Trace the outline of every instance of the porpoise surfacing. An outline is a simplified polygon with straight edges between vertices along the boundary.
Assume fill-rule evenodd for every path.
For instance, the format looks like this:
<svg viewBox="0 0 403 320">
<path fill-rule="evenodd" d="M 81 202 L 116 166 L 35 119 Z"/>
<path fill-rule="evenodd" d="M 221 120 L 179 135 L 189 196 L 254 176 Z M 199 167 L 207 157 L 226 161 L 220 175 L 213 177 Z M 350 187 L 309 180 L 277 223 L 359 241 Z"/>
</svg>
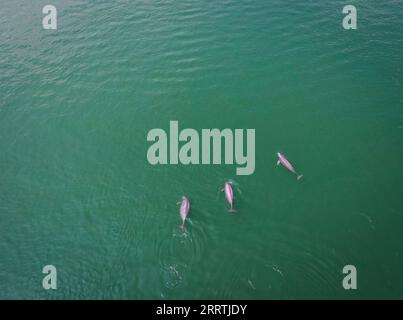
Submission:
<svg viewBox="0 0 403 320">
<path fill-rule="evenodd" d="M 233 207 L 233 199 L 234 199 L 232 187 L 230 183 L 229 182 L 225 182 L 224 187 L 221 191 L 224 191 L 227 202 L 230 204 L 230 208 L 227 210 L 230 212 L 236 212 L 236 211 Z"/>
<path fill-rule="evenodd" d="M 302 175 L 303 174 L 299 175 L 297 173 L 290 162 L 287 159 L 284 155 L 279 152 L 277 154 L 279 160 L 277 161 L 277 165 L 279 165 L 281 164 L 291 172 L 296 175 L 297 179 L 298 180 L 302 178 L 304 176 Z"/>
<path fill-rule="evenodd" d="M 185 221 L 189 213 L 190 209 L 190 202 L 187 197 L 183 196 L 182 197 L 181 202 L 178 202 L 178 204 L 180 204 L 179 210 L 180 216 L 182 220 L 182 224 L 180 226 L 181 229 L 185 229 Z"/>
</svg>

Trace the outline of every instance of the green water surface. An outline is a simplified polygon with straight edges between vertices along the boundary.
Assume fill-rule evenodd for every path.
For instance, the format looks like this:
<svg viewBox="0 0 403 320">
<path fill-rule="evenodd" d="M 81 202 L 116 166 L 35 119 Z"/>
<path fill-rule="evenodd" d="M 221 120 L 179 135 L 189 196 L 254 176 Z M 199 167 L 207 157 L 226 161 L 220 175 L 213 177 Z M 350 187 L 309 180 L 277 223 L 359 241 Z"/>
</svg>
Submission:
<svg viewBox="0 0 403 320">
<path fill-rule="evenodd" d="M 403 57 L 403 3 L 398 0 L 335 1 L 228 0 L 106 1 L 62 0 L 42 1 L 3 0 L 0 10 L 0 299 L 318 299 L 403 298 Z M 236 176 L 236 165 L 150 165 L 147 160 L 147 133 L 154 128 L 169 129 L 169 120 L 178 120 L 180 128 L 256 129 L 256 172 L 251 176 Z M 42 7 L 50 2 L 58 8 L 58 30 L 42 30 Z M 342 7 L 348 3 L 358 7 L 358 30 L 342 29 Z M 186 233 L 180 232 L 177 202 L 185 194 L 192 203 Z M 342 268 L 349 263 L 358 268 L 358 290 L 344 290 Z M 224 196 L 218 192 L 226 180 L 233 181 L 237 214 L 228 214 Z M 53 264 L 57 269 L 57 290 L 42 289 L 42 267 Z M 304 178 L 300 181 L 276 164 L 278 151 L 284 152 Z"/>
</svg>

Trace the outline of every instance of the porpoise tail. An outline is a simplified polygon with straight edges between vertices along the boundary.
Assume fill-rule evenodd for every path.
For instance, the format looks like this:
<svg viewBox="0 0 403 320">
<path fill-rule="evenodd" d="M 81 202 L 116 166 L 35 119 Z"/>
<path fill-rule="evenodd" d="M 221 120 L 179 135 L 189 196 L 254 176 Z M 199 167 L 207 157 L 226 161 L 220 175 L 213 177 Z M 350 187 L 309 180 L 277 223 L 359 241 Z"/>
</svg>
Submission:
<svg viewBox="0 0 403 320">
<path fill-rule="evenodd" d="M 297 180 L 300 180 L 303 176 L 303 174 L 297 176 Z"/>
</svg>

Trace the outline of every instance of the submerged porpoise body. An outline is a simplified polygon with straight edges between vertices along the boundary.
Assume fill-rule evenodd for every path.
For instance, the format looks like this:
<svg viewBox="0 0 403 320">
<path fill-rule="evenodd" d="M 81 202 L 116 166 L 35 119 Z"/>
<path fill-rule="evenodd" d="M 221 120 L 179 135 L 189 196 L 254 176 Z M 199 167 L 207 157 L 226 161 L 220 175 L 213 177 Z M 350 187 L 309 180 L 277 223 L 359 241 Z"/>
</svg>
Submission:
<svg viewBox="0 0 403 320">
<path fill-rule="evenodd" d="M 230 209 L 227 210 L 230 212 L 236 212 L 236 211 L 233 207 L 233 199 L 234 199 L 232 187 L 230 183 L 226 182 L 225 181 L 224 188 L 220 191 L 224 191 L 227 202 L 230 204 Z"/>
<path fill-rule="evenodd" d="M 277 165 L 279 165 L 281 164 L 291 172 L 296 175 L 297 179 L 298 180 L 302 178 L 304 176 L 302 175 L 298 175 L 296 171 L 293 167 L 292 165 L 287 159 L 284 155 L 279 152 L 277 154 L 278 158 Z"/>
<path fill-rule="evenodd" d="M 190 209 L 190 202 L 187 197 L 183 196 L 182 197 L 181 202 L 177 203 L 180 204 L 179 210 L 180 216 L 182 220 L 182 224 L 180 225 L 181 229 L 184 229 L 185 227 L 185 221 L 189 213 Z"/>
</svg>

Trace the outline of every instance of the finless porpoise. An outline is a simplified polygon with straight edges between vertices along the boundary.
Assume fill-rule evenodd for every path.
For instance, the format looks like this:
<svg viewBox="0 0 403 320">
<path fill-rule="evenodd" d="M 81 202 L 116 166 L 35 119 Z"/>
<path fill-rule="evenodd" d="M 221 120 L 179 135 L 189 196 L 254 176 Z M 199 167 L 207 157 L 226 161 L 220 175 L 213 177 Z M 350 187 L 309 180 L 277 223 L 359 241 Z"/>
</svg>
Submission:
<svg viewBox="0 0 403 320">
<path fill-rule="evenodd" d="M 190 203 L 187 197 L 183 196 L 182 197 L 181 202 L 176 203 L 179 204 L 180 204 L 179 211 L 182 220 L 182 224 L 180 226 L 181 229 L 185 229 L 185 221 L 189 213 L 190 209 Z"/>
<path fill-rule="evenodd" d="M 278 151 L 277 155 L 279 159 L 277 162 L 277 165 L 279 165 L 281 164 L 291 172 L 296 175 L 297 179 L 298 180 L 302 178 L 303 176 L 302 174 L 300 175 L 299 176 L 291 164 L 284 155 L 279 152 Z"/>
<path fill-rule="evenodd" d="M 233 192 L 231 184 L 229 182 L 225 182 L 224 187 L 221 191 L 224 191 L 227 202 L 230 204 L 230 209 L 227 210 L 230 212 L 236 212 L 236 211 L 233 207 Z"/>
</svg>

